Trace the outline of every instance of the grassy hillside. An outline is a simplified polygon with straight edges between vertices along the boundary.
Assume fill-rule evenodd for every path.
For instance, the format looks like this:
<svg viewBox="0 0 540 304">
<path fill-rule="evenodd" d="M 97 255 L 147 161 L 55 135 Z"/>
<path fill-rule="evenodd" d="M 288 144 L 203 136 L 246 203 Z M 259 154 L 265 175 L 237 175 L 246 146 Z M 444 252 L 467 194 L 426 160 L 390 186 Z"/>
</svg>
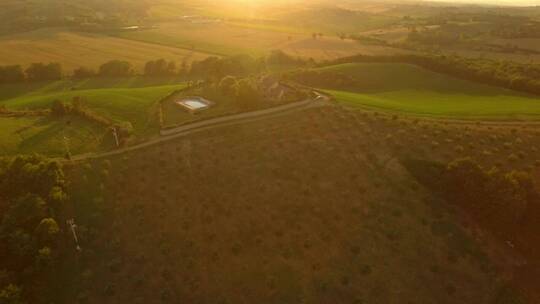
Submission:
<svg viewBox="0 0 540 304">
<path fill-rule="evenodd" d="M 153 108 L 157 101 L 174 91 L 184 87 L 184 83 L 166 84 L 175 80 L 157 80 L 153 81 L 142 78 L 132 78 L 128 79 L 100 79 L 78 82 L 64 81 L 42 84 L 36 84 L 26 92 L 23 85 L 7 85 L 2 87 L 2 94 L 0 94 L 0 104 L 13 110 L 48 108 L 54 100 L 70 101 L 75 97 L 81 97 L 84 105 L 104 116 L 114 120 L 131 122 L 137 135 L 147 132 L 149 128 L 155 128 L 151 123 L 153 118 L 152 113 Z"/>
<path fill-rule="evenodd" d="M 52 156 L 64 156 L 66 152 L 66 143 L 64 137 L 66 137 L 69 148 L 72 154 L 78 154 L 102 149 L 106 147 L 105 141 L 102 140 L 107 130 L 102 126 L 74 116 L 70 116 L 62 119 L 54 119 L 47 117 L 30 117 L 12 118 L 0 117 L 0 155 L 30 154 L 37 153 Z"/>
<path fill-rule="evenodd" d="M 371 107 L 400 112 L 432 116 L 444 116 L 460 118 L 478 118 L 501 119 L 526 118 L 536 119 L 540 118 L 540 98 L 500 88 L 479 84 L 450 77 L 442 74 L 434 73 L 413 65 L 386 63 L 365 63 L 360 64 L 345 64 L 323 68 L 319 71 L 337 72 L 353 76 L 357 81 L 355 86 L 337 90 L 329 88 L 328 92 L 335 96 L 337 100 L 352 105 Z"/>
<path fill-rule="evenodd" d="M 89 231 L 82 244 L 85 257 L 78 270 L 73 270 L 70 288 L 65 288 L 66 298 L 81 297 L 90 303 L 97 302 L 115 303 L 133 300 L 142 303 L 158 300 L 168 302 L 254 303 L 507 303 L 501 297 L 506 288 L 496 269 L 472 238 L 458 224 L 459 218 L 414 181 L 394 158 L 397 150 L 381 138 L 401 127 L 409 137 L 422 141 L 417 125 L 326 107 L 262 121 L 201 132 L 109 159 L 93 160 L 71 168 L 70 174 L 76 217 L 82 231 Z M 419 144 L 406 148 L 417 149 L 426 144 Z M 405 135 L 397 139 L 403 147 Z"/>
<path fill-rule="evenodd" d="M 0 65 L 20 64 L 26 66 L 35 62 L 57 62 L 62 64 L 64 69 L 68 73 L 80 66 L 95 68 L 107 61 L 117 59 L 130 61 L 139 72 L 147 61 L 162 58 L 180 63 L 184 61 L 189 62 L 206 58 L 207 54 L 166 46 L 112 37 L 104 35 L 74 32 L 61 29 L 43 29 L 19 34 L 0 36 Z"/>
</svg>

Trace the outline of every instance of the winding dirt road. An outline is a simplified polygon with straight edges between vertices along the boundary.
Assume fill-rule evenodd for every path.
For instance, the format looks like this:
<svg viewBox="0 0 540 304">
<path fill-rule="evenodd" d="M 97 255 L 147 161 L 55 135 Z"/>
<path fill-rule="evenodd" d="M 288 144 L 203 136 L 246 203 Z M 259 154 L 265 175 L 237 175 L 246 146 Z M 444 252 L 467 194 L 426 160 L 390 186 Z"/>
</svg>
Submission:
<svg viewBox="0 0 540 304">
<path fill-rule="evenodd" d="M 103 153 L 87 153 L 73 156 L 70 161 L 63 158 L 57 158 L 63 162 L 77 162 L 92 159 L 98 159 L 122 154 L 127 152 L 134 151 L 182 137 L 198 132 L 210 129 L 250 122 L 288 114 L 294 112 L 300 111 L 311 108 L 327 105 L 331 97 L 313 91 L 317 98 L 310 99 L 262 110 L 236 114 L 200 121 L 173 128 L 160 131 L 160 137 L 154 138 L 139 144 L 134 145 Z"/>
</svg>

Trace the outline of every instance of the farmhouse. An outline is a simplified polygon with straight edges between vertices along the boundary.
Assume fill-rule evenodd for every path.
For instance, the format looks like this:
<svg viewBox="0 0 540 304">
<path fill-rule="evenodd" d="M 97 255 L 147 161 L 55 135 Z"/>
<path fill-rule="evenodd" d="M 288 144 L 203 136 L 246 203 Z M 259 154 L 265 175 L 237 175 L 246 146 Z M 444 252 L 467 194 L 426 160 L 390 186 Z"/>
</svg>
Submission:
<svg viewBox="0 0 540 304">
<path fill-rule="evenodd" d="M 263 92 L 265 99 L 279 102 L 295 100 L 297 97 L 297 90 L 289 85 L 280 81 L 274 76 L 265 76 L 260 79 L 259 84 L 259 88 L 261 92 Z"/>
</svg>

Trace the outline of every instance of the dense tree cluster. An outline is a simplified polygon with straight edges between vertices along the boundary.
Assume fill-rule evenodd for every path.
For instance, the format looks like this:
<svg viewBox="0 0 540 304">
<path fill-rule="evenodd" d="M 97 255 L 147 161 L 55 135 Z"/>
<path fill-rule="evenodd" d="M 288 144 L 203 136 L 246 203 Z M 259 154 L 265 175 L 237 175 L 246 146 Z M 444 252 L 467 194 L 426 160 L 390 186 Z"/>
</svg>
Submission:
<svg viewBox="0 0 540 304">
<path fill-rule="evenodd" d="M 246 55 L 238 55 L 234 56 L 221 58 L 215 57 L 209 57 L 203 60 L 193 62 L 189 71 L 189 75 L 194 77 L 201 78 L 208 80 L 214 80 L 216 81 L 228 75 L 241 76 L 252 74 L 265 70 L 266 66 L 265 62 L 263 58 L 255 59 L 253 57 Z"/>
<path fill-rule="evenodd" d="M 102 77 L 127 77 L 132 76 L 134 72 L 131 63 L 125 61 L 117 60 L 113 60 L 102 64 L 99 68 L 98 75 Z"/>
<path fill-rule="evenodd" d="M 65 222 L 68 199 L 66 192 L 64 176 L 61 166 L 56 162 L 37 156 L 19 156 L 12 159 L 0 159 L 0 285 L 0 303 L 25 303 L 22 299 L 27 299 L 29 303 L 45 302 L 52 300 L 43 298 L 43 291 L 59 282 L 53 279 L 65 246 L 63 242 L 60 223 Z"/>
<path fill-rule="evenodd" d="M 504 172 L 497 168 L 486 170 L 473 160 L 469 158 L 464 158 L 453 161 L 446 166 L 442 164 L 422 161 L 408 160 L 404 162 L 407 168 L 423 183 L 443 196 L 447 200 L 463 209 L 484 227 L 490 230 L 504 241 L 510 241 L 522 251 L 537 254 L 533 251 L 538 249 L 536 245 L 540 240 L 538 233 L 540 229 L 540 198 L 530 174 L 523 171 Z"/>
<path fill-rule="evenodd" d="M 441 11 L 433 12 L 429 15 L 422 17 L 418 16 L 414 17 L 408 16 L 404 16 L 402 20 L 402 24 L 412 29 L 418 28 L 422 28 L 426 34 L 430 35 L 437 32 L 443 35 L 453 35 L 457 37 L 461 35 L 468 35 L 479 36 L 489 34 L 496 36 L 507 38 L 529 38 L 538 37 L 538 32 L 534 32 L 538 27 L 539 22 L 533 18 L 520 14 L 514 15 L 506 13 L 498 13 L 490 10 L 482 11 L 477 11 L 462 7 L 460 8 L 455 7 L 450 10 L 445 9 L 441 7 Z"/>
<path fill-rule="evenodd" d="M 517 24 L 501 24 L 492 30 L 491 33 L 492 35 L 507 39 L 526 38 L 540 38 L 540 22 L 527 22 L 529 23 Z"/>
<path fill-rule="evenodd" d="M 507 61 L 498 61 L 487 59 L 473 59 L 456 56 L 432 55 L 405 55 L 383 56 L 371 56 L 360 55 L 339 59 L 329 63 L 330 65 L 343 63 L 360 62 L 393 62 L 414 64 L 435 72 L 446 74 L 459 78 L 478 82 L 486 84 L 504 87 L 533 94 L 540 94 L 540 65 L 534 64 L 524 64 Z"/>
<path fill-rule="evenodd" d="M 263 98 L 258 87 L 257 79 L 251 77 L 239 78 L 229 75 L 218 80 L 212 81 L 207 81 L 197 87 L 198 92 L 196 94 L 207 96 L 211 99 L 228 99 L 236 104 L 241 109 L 252 109 L 258 107 Z"/>
<path fill-rule="evenodd" d="M 159 59 L 159 60 L 150 61 L 145 64 L 144 70 L 144 74 L 147 76 L 172 76 L 176 74 L 176 64 L 173 60 L 168 62 L 167 61 L 163 59 Z"/>
<path fill-rule="evenodd" d="M 26 76 L 25 75 L 21 66 L 19 65 L 14 65 L 10 66 L 0 66 L 0 83 L 6 83 L 19 82 L 24 81 Z"/>
<path fill-rule="evenodd" d="M 178 66 L 176 62 L 160 59 L 148 61 L 145 65 L 142 75 L 150 77 L 162 77 L 181 76 L 202 79 L 209 81 L 218 81 L 227 75 L 244 76 L 255 74 L 266 70 L 268 65 L 293 65 L 297 66 L 306 65 L 305 61 L 292 57 L 281 51 L 273 51 L 266 57 L 256 58 L 246 55 L 241 55 L 225 57 L 218 57 L 212 56 L 199 61 L 193 61 L 190 66 L 185 62 Z M 19 65 L 0 66 L 0 84 L 27 81 L 33 82 L 58 80 L 63 77 L 61 64 L 56 63 L 34 63 L 25 70 Z M 75 79 L 86 79 L 95 77 L 114 78 L 132 77 L 136 74 L 134 67 L 130 62 L 121 60 L 111 60 L 101 65 L 97 71 L 87 67 L 80 67 L 73 70 L 71 77 Z"/>
<path fill-rule="evenodd" d="M 45 81 L 58 80 L 62 78 L 62 66 L 58 63 L 51 63 L 47 64 L 39 63 L 32 63 L 26 70 L 26 76 L 29 81 Z"/>
<path fill-rule="evenodd" d="M 4 66 L 0 66 L 0 83 L 8 83 L 21 82 L 26 80 L 29 81 L 46 81 L 57 80 L 62 78 L 62 68 L 60 64 L 56 63 L 50 63 L 46 64 L 42 63 L 33 63 L 25 70 L 19 65 Z"/>
</svg>

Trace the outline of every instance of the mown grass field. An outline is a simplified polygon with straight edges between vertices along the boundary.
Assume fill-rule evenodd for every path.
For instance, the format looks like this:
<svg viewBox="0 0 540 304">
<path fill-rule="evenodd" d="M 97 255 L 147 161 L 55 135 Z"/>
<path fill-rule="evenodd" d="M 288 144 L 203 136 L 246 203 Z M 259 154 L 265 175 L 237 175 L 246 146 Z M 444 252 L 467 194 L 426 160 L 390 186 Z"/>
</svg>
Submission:
<svg viewBox="0 0 540 304">
<path fill-rule="evenodd" d="M 185 85 L 173 79 L 151 80 L 136 77 L 127 79 L 100 79 L 81 81 L 63 81 L 41 84 L 35 84 L 33 88 L 25 92 L 24 85 L 8 85 L 1 87 L 0 104 L 5 106 L 9 109 L 15 110 L 48 108 L 54 100 L 70 101 L 75 97 L 81 97 L 83 104 L 100 115 L 120 122 L 124 121 L 132 123 L 136 135 L 143 135 L 155 130 L 158 126 L 155 121 L 155 106 L 159 100 L 176 90 L 183 88 Z"/>
<path fill-rule="evenodd" d="M 417 115 L 458 118 L 513 119 L 540 119 L 540 98 L 505 89 L 475 83 L 454 78 L 441 74 L 431 72 L 413 65 L 401 64 L 371 63 L 367 64 L 345 64 L 323 68 L 321 71 L 328 71 L 344 73 L 353 76 L 359 83 L 354 87 L 338 90 L 328 90 L 338 101 L 355 106 L 369 107 L 398 112 L 404 112 Z"/>
<path fill-rule="evenodd" d="M 66 143 L 64 137 L 67 138 L 67 143 L 72 154 L 78 154 L 102 149 L 107 147 L 106 141 L 102 141 L 107 131 L 103 126 L 74 116 L 69 116 L 61 119 L 46 117 L 26 117 L 14 118 L 0 117 L 0 155 L 30 154 L 37 153 L 52 156 L 61 157 L 65 155 L 66 151 Z"/>
<path fill-rule="evenodd" d="M 128 61 L 133 64 L 137 71 L 141 71 L 147 61 L 162 58 L 180 63 L 184 61 L 188 63 L 194 60 L 201 60 L 209 55 L 192 51 L 173 47 L 118 38 L 105 35 L 85 33 L 51 28 L 53 29 L 43 29 L 24 33 L 0 36 L 0 65 L 9 65 L 18 64 L 25 66 L 35 62 L 57 62 L 62 64 L 65 72 L 69 73 L 77 67 L 83 66 L 96 69 L 106 61 L 118 59 Z"/>
</svg>

